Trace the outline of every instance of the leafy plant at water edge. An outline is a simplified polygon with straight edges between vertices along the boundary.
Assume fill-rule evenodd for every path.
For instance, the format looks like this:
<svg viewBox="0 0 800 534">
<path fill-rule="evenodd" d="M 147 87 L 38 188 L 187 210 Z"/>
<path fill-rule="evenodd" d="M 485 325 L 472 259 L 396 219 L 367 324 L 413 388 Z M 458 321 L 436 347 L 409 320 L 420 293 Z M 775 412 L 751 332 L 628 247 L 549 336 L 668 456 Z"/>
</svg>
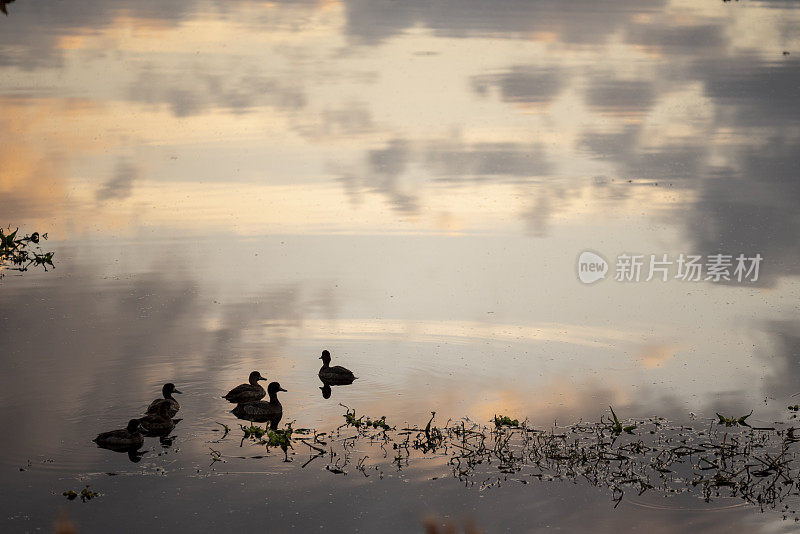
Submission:
<svg viewBox="0 0 800 534">
<path fill-rule="evenodd" d="M 748 414 L 737 418 L 729 418 L 717 413 L 715 414 L 717 415 L 719 424 L 723 424 L 728 427 L 735 426 L 751 426 L 745 420 L 752 415 L 753 411 Z"/>
<path fill-rule="evenodd" d="M 386 416 L 383 416 L 379 419 L 372 419 L 368 416 L 363 415 L 359 417 L 356 417 L 356 411 L 340 403 L 340 406 L 345 407 L 347 411 L 343 416 L 345 419 L 345 426 L 352 426 L 358 429 L 364 428 L 367 429 L 374 428 L 372 429 L 392 430 L 393 428 L 386 421 Z"/>
<path fill-rule="evenodd" d="M 636 425 L 623 426 L 614 412 L 613 407 L 609 406 L 610 410 L 612 414 L 613 421 L 611 426 L 612 434 L 618 435 L 624 432 L 629 434 L 633 434 L 632 430 L 636 429 Z"/>
<path fill-rule="evenodd" d="M 509 427 L 519 427 L 520 424 L 518 419 L 513 419 L 509 418 L 511 417 L 499 415 L 501 416 L 494 415 L 494 422 L 496 427 L 508 426 Z"/>
<path fill-rule="evenodd" d="M 244 433 L 244 438 L 250 438 L 252 437 L 260 439 L 267 432 L 267 428 L 262 428 L 256 425 L 251 424 L 248 428 L 242 425 L 239 425 Z"/>
<path fill-rule="evenodd" d="M 41 235 L 37 232 L 18 238 L 18 228 L 13 231 L 6 229 L 0 228 L 0 271 L 4 268 L 24 272 L 32 265 L 36 267 L 42 266 L 46 272 L 48 266 L 54 268 L 53 260 L 54 252 L 47 252 L 28 250 L 30 243 L 38 244 L 41 238 L 47 240 L 47 233 Z M 0 277 L 4 274 L 0 272 Z"/>
</svg>

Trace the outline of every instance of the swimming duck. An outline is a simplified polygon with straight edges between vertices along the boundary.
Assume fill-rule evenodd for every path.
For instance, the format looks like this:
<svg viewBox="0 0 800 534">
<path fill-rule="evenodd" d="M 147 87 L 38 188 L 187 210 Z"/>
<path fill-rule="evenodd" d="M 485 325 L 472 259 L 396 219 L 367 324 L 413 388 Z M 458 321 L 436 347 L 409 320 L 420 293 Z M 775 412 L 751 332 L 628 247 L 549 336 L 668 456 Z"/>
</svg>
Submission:
<svg viewBox="0 0 800 534">
<path fill-rule="evenodd" d="M 162 392 L 163 398 L 153 400 L 146 411 L 147 414 L 156 414 L 160 405 L 165 404 L 169 406 L 168 416 L 173 417 L 179 411 L 180 407 L 179 402 L 172 397 L 172 393 L 181 394 L 182 392 L 176 389 L 175 385 L 172 383 L 166 383 L 162 388 Z"/>
<path fill-rule="evenodd" d="M 133 449 L 137 449 L 143 445 L 144 440 L 142 435 L 139 431 L 139 419 L 131 419 L 126 428 L 102 433 L 97 436 L 93 441 L 100 447 L 113 450 L 124 451 Z"/>
<path fill-rule="evenodd" d="M 259 385 L 258 381 L 267 379 L 262 377 L 258 371 L 252 371 L 249 376 L 248 384 L 242 384 L 234 388 L 222 397 L 230 402 L 235 403 L 243 403 L 257 401 L 263 398 L 266 394 L 264 388 Z"/>
<path fill-rule="evenodd" d="M 347 385 L 352 383 L 357 377 L 354 376 L 353 372 L 341 366 L 336 366 L 330 367 L 331 356 L 329 350 L 323 350 L 321 357 L 319 358 L 323 360 L 323 365 L 318 374 L 319 378 L 325 383 L 332 385 Z"/>
<path fill-rule="evenodd" d="M 148 435 L 166 435 L 174 429 L 175 424 L 169 415 L 170 407 L 168 403 L 163 403 L 158 406 L 156 413 L 150 413 L 139 419 L 139 427 Z"/>
<path fill-rule="evenodd" d="M 277 393 L 280 391 L 286 392 L 288 390 L 283 389 L 278 382 L 271 382 L 268 386 L 267 390 L 270 401 L 256 401 L 238 404 L 231 412 L 239 418 L 249 420 L 259 420 L 256 418 L 263 418 L 267 420 L 273 417 L 277 417 L 282 415 L 282 406 L 277 397 Z"/>
</svg>

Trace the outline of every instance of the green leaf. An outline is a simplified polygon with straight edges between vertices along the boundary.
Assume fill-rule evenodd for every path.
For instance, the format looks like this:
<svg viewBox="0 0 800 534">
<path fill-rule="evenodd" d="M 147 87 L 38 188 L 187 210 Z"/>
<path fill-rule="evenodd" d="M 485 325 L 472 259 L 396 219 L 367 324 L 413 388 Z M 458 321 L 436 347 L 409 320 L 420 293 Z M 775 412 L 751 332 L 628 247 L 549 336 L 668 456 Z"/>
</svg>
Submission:
<svg viewBox="0 0 800 534">
<path fill-rule="evenodd" d="M 611 411 L 615 426 L 620 425 L 620 423 L 613 409 L 613 407 L 609 406 L 610 410 Z"/>
</svg>

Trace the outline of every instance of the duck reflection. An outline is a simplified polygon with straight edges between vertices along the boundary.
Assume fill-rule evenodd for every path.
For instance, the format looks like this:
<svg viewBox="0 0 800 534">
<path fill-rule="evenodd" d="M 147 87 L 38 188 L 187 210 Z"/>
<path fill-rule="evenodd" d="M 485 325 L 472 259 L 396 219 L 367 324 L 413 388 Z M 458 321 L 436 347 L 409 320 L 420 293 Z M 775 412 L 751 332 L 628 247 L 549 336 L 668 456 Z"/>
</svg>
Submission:
<svg viewBox="0 0 800 534">
<path fill-rule="evenodd" d="M 133 463 L 138 463 L 142 459 L 144 455 L 147 451 L 145 450 L 127 450 L 128 459 Z"/>
<path fill-rule="evenodd" d="M 322 393 L 322 397 L 325 399 L 329 399 L 332 394 L 332 386 L 344 386 L 352 384 L 352 380 L 335 380 L 331 381 L 327 379 L 320 377 L 320 379 L 323 385 L 319 388 Z"/>
<path fill-rule="evenodd" d="M 163 436 L 159 436 L 158 439 L 161 446 L 166 449 L 171 447 L 176 437 L 177 436 L 171 435 L 165 435 Z"/>
<path fill-rule="evenodd" d="M 254 422 L 270 422 L 272 430 L 276 428 L 282 417 L 282 406 L 277 397 L 277 393 L 281 391 L 286 392 L 287 390 L 282 388 L 278 382 L 272 382 L 268 385 L 267 392 L 270 401 L 257 401 L 240 403 L 231 411 L 237 418 Z"/>
<path fill-rule="evenodd" d="M 166 383 L 162 388 L 162 392 L 163 398 L 153 400 L 146 411 L 147 414 L 155 414 L 159 413 L 160 406 L 166 404 L 168 407 L 168 416 L 172 417 L 177 414 L 180 408 L 179 402 L 172 397 L 173 394 L 181 394 L 182 392 L 177 389 L 173 383 Z"/>
<path fill-rule="evenodd" d="M 324 380 L 322 380 L 323 386 L 319 388 L 321 390 L 323 398 L 328 400 L 331 396 L 332 392 L 331 385 L 333 385 L 329 383 Z"/>
<path fill-rule="evenodd" d="M 239 385 L 231 390 L 222 397 L 230 402 L 239 404 L 249 402 L 258 401 L 266 395 L 264 388 L 257 383 L 267 379 L 260 375 L 259 371 L 252 371 L 249 376 L 248 383 Z"/>
</svg>

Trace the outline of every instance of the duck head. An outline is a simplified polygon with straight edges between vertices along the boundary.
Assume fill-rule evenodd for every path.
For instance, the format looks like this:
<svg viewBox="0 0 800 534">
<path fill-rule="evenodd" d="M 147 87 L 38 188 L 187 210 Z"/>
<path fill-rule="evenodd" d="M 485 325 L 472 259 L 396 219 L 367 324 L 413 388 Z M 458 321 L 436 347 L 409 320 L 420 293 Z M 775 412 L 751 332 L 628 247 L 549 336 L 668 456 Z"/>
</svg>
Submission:
<svg viewBox="0 0 800 534">
<path fill-rule="evenodd" d="M 131 419 L 128 424 L 126 430 L 130 433 L 134 433 L 138 432 L 139 424 L 139 420 L 137 419 Z"/>
<path fill-rule="evenodd" d="M 325 366 L 328 366 L 331 360 L 331 356 L 329 351 L 324 349 L 320 358 Z"/>
<path fill-rule="evenodd" d="M 282 392 L 286 392 L 287 390 L 282 388 L 278 382 L 271 382 L 268 386 L 268 390 L 267 388 L 268 393 L 271 398 L 276 396 L 277 392 L 282 391 Z"/>
<path fill-rule="evenodd" d="M 259 371 L 254 371 L 250 373 L 249 378 L 249 384 L 255 386 L 259 380 L 265 380 L 267 379 L 261 376 Z"/>
<path fill-rule="evenodd" d="M 172 394 L 182 394 L 182 392 L 177 389 L 173 383 L 166 383 L 162 388 L 162 393 L 165 398 L 170 398 Z"/>
</svg>

